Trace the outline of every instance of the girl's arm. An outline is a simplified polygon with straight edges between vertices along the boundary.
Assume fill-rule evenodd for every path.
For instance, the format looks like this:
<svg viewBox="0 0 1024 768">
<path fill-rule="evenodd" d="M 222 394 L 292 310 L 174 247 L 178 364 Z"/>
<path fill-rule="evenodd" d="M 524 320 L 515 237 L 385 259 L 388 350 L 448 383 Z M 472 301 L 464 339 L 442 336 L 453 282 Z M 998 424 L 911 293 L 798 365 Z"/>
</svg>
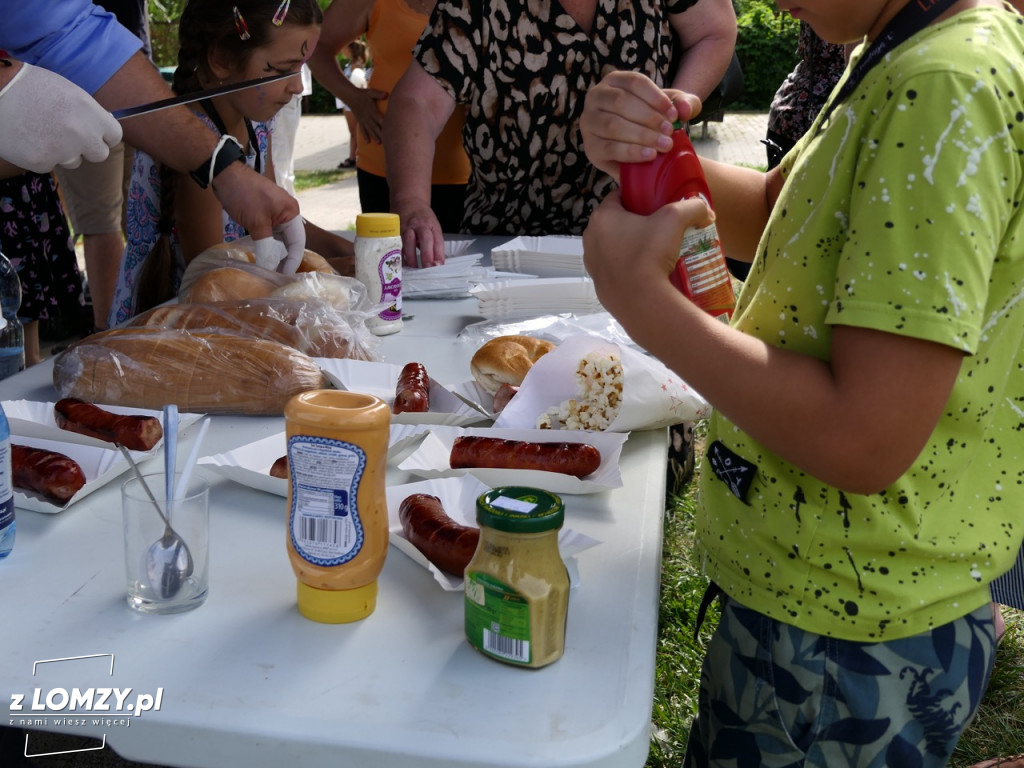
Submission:
<svg viewBox="0 0 1024 768">
<path fill-rule="evenodd" d="M 343 275 L 354 276 L 354 247 L 352 243 L 344 238 L 329 231 L 323 229 L 303 218 L 303 225 L 305 236 L 305 247 L 326 259 L 336 271 Z M 276 179 L 276 172 L 273 159 L 273 134 L 271 133 L 267 151 L 266 167 L 264 174 L 270 179 Z"/>
<path fill-rule="evenodd" d="M 676 263 L 680 239 L 687 226 L 705 224 L 710 215 L 700 200 L 669 204 L 647 218 L 627 213 L 621 206 L 617 192 L 610 195 L 593 214 L 583 237 L 586 266 L 602 303 L 622 324 L 633 340 L 679 374 L 725 416 L 766 447 L 818 479 L 852 493 L 874 493 L 886 487 L 906 471 L 925 445 L 946 405 L 964 355 L 951 347 L 873 330 L 843 326 L 834 328 L 829 362 L 774 347 L 714 319 L 686 299 L 665 279 Z"/>
<path fill-rule="evenodd" d="M 354 246 L 352 242 L 332 232 L 323 229 L 305 219 L 306 247 L 310 250 L 324 257 L 336 271 L 343 275 L 353 277 L 355 273 L 354 264 Z"/>
<path fill-rule="evenodd" d="M 205 250 L 224 241 L 223 207 L 211 187 L 203 190 L 187 175 L 175 172 L 172 176 L 175 227 L 182 250 L 186 265 Z"/>
</svg>

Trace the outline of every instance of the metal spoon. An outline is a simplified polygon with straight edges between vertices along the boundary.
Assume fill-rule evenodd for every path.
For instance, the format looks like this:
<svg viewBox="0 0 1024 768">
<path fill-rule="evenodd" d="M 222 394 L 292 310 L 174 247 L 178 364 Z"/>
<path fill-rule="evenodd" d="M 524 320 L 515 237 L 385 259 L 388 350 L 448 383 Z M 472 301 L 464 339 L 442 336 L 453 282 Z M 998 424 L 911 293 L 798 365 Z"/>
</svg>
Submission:
<svg viewBox="0 0 1024 768">
<path fill-rule="evenodd" d="M 161 506 L 154 496 L 139 468 L 127 448 L 120 444 L 116 444 L 134 471 L 142 487 L 165 524 L 163 536 L 151 545 L 144 556 L 145 570 L 150 588 L 162 599 L 170 599 L 180 591 L 182 585 L 195 569 L 191 553 L 184 541 L 171 525 Z"/>
</svg>

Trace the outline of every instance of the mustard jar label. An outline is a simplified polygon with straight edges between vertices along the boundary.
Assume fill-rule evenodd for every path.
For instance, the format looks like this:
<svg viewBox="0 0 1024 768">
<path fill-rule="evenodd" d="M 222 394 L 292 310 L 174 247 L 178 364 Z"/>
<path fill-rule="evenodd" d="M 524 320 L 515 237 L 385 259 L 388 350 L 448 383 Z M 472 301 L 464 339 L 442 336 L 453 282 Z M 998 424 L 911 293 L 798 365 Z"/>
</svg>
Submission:
<svg viewBox="0 0 1024 768">
<path fill-rule="evenodd" d="M 468 571 L 465 575 L 465 622 L 467 637 L 471 645 L 488 655 L 510 663 L 528 664 L 532 661 L 530 607 L 526 598 L 507 585 L 487 574 Z"/>
<path fill-rule="evenodd" d="M 367 460 L 365 452 L 358 446 L 348 442 L 313 436 L 295 435 L 288 440 L 288 454 L 292 483 L 291 506 L 289 512 L 289 527 L 291 542 L 295 550 L 304 560 L 319 566 L 334 566 L 344 564 L 358 555 L 364 544 L 364 529 L 357 503 L 359 485 L 366 469 Z"/>
</svg>

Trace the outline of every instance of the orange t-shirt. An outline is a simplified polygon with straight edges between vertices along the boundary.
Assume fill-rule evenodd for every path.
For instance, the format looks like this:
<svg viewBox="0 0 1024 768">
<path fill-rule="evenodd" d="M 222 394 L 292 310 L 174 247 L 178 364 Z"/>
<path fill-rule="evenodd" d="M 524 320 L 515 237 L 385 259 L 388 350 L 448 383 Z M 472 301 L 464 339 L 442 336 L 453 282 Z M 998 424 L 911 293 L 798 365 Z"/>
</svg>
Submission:
<svg viewBox="0 0 1024 768">
<path fill-rule="evenodd" d="M 376 0 L 370 17 L 367 40 L 373 65 L 368 87 L 390 93 L 412 60 L 412 50 L 427 24 L 428 16 L 414 11 L 402 0 Z M 463 147 L 461 132 L 464 120 L 462 106 L 456 104 L 456 108 L 436 141 L 432 177 L 433 184 L 464 184 L 468 181 L 470 170 L 469 160 Z M 365 171 L 380 176 L 386 176 L 386 165 L 383 147 L 380 143 L 360 142 L 357 151 L 357 167 Z M 388 100 L 384 99 L 377 102 L 382 113 L 386 113 Z"/>
</svg>

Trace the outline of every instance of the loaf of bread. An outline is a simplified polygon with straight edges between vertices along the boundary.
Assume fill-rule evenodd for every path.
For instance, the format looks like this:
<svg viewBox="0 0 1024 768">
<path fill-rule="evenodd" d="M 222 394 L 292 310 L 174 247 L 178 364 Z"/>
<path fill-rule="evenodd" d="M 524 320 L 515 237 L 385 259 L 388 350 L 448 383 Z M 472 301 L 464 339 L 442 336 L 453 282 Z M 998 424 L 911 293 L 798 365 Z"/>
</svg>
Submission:
<svg viewBox="0 0 1024 768">
<path fill-rule="evenodd" d="M 308 249 L 305 248 L 302 259 L 296 271 L 300 273 L 307 272 L 318 272 L 322 274 L 334 275 L 338 273 L 327 261 L 324 257 Z"/>
<path fill-rule="evenodd" d="M 182 289 L 179 293 L 179 301 L 183 303 L 205 303 L 246 299 L 267 296 L 278 288 L 278 283 L 269 278 L 276 273 L 268 272 L 266 277 L 244 268 L 221 267 L 198 274 L 189 284 L 182 282 Z"/>
<path fill-rule="evenodd" d="M 508 335 L 494 338 L 482 345 L 472 357 L 470 366 L 472 375 L 482 388 L 492 395 L 496 393 L 503 384 L 519 386 L 534 363 L 543 355 L 555 348 L 555 344 L 549 341 L 532 337 L 519 335 Z"/>
<path fill-rule="evenodd" d="M 129 323 L 130 327 L 142 326 L 186 330 L 203 333 L 224 333 L 268 339 L 304 351 L 304 342 L 301 332 L 291 323 L 287 322 L 271 313 L 266 305 L 254 304 L 247 301 L 237 301 L 206 304 L 175 304 L 158 306 L 133 318 Z"/>
<path fill-rule="evenodd" d="M 60 397 L 74 397 L 94 403 L 158 409 L 167 404 L 176 404 L 181 411 L 267 415 L 281 415 L 287 401 L 295 394 L 329 386 L 325 375 L 308 355 L 276 342 L 239 336 L 208 334 L 194 334 L 187 331 L 140 327 L 113 330 L 94 334 L 68 348 L 54 360 L 53 383 Z"/>
<path fill-rule="evenodd" d="M 232 241 L 219 243 L 203 251 L 197 258 L 201 262 L 209 262 L 216 265 L 223 265 L 225 259 L 229 259 L 251 263 L 256 261 L 251 237 L 246 237 Z M 307 248 L 304 251 L 302 259 L 296 271 L 301 272 L 319 272 L 325 274 L 337 274 L 336 270 L 319 254 Z M 286 247 L 281 244 L 282 255 Z"/>
</svg>

